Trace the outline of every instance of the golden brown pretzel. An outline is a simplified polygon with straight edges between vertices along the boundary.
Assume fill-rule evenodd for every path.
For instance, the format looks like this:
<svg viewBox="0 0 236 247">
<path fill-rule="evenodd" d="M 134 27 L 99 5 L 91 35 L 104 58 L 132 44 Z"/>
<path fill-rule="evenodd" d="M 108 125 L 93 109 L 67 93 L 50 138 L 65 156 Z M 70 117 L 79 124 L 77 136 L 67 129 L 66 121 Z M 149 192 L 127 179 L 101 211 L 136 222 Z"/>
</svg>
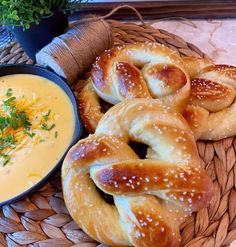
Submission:
<svg viewBox="0 0 236 247">
<path fill-rule="evenodd" d="M 174 247 L 179 246 L 180 237 L 179 226 L 190 213 L 207 205 L 212 195 L 212 182 L 201 165 L 195 142 L 190 129 L 182 116 L 170 110 L 158 100 L 150 99 L 135 99 L 124 101 L 111 108 L 100 121 L 95 133 L 87 138 L 79 141 L 68 153 L 62 166 L 62 176 L 64 197 L 68 209 L 73 218 L 85 232 L 98 241 L 113 246 L 160 247 Z M 128 144 L 129 140 L 144 143 L 149 146 L 147 152 L 146 159 L 140 159 Z M 114 205 L 107 204 L 97 191 L 96 186 L 104 192 L 113 196 L 114 200 Z"/>
<path fill-rule="evenodd" d="M 184 116 L 188 122 L 193 132 L 196 139 L 211 140 L 219 140 L 236 134 L 236 84 L 236 67 L 227 65 L 211 65 L 202 69 L 191 82 L 191 89 L 190 102 L 184 114 Z"/>
<path fill-rule="evenodd" d="M 199 57 L 199 58 L 187 56 L 186 57 L 182 57 L 183 63 L 184 61 L 185 68 L 190 77 L 190 79 L 194 79 L 200 72 L 203 68 L 208 67 L 206 66 L 214 65 L 213 61 L 208 58 L 203 58 Z"/>
<path fill-rule="evenodd" d="M 94 132 L 99 121 L 102 118 L 103 114 L 101 111 L 101 107 L 99 101 L 99 97 L 96 92 L 91 82 L 91 78 L 89 78 L 87 83 L 83 88 L 77 97 L 78 100 L 80 116 L 83 123 L 83 124 L 90 133 Z"/>
<path fill-rule="evenodd" d="M 99 119 L 102 115 L 101 108 L 97 95 L 111 104 L 115 104 L 125 99 L 140 98 L 157 98 L 167 105 L 172 107 L 179 112 L 183 112 L 188 102 L 190 91 L 190 80 L 188 75 L 185 71 L 184 64 L 179 55 L 174 51 L 162 45 L 155 43 L 137 43 L 113 48 L 107 51 L 99 57 L 97 59 L 92 68 L 91 74 L 91 78 L 88 85 L 83 89 L 79 96 L 80 108 L 80 113 L 83 121 L 90 132 L 94 132 Z"/>
</svg>

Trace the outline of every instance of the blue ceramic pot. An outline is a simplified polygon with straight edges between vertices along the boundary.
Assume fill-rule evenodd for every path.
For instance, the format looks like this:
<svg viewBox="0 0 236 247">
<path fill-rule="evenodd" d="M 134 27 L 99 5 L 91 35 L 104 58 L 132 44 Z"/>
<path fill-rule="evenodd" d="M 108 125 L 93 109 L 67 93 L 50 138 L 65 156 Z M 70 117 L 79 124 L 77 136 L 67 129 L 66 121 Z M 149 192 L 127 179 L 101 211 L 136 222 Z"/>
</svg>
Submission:
<svg viewBox="0 0 236 247">
<path fill-rule="evenodd" d="M 68 26 L 68 20 L 67 15 L 61 12 L 56 12 L 51 16 L 46 18 L 42 18 L 41 22 L 37 25 L 35 24 L 31 25 L 30 29 L 24 30 L 23 27 L 13 26 L 10 27 L 10 29 L 13 34 L 19 43 L 20 43 L 24 50 L 31 59 L 35 61 L 35 54 L 42 48 L 52 41 L 53 38 L 63 33 Z"/>
</svg>

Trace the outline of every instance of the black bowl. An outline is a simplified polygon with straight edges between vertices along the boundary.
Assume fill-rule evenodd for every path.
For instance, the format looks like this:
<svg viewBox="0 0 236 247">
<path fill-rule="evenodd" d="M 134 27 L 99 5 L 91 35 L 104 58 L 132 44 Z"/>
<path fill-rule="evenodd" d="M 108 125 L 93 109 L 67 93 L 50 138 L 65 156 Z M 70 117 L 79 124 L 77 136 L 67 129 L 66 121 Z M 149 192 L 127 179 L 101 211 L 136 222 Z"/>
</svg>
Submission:
<svg viewBox="0 0 236 247">
<path fill-rule="evenodd" d="M 39 66 L 22 64 L 17 65 L 4 65 L 0 66 L 0 76 L 15 74 L 28 74 L 37 75 L 48 79 L 58 85 L 67 95 L 69 97 L 72 104 L 75 118 L 75 127 L 71 143 L 64 153 L 62 157 L 55 165 L 45 177 L 44 177 L 38 182 L 27 190 L 8 200 L 0 203 L 0 207 L 1 206 L 12 203 L 25 197 L 46 183 L 47 181 L 61 166 L 66 154 L 72 145 L 73 145 L 77 142 L 81 135 L 82 129 L 82 125 L 79 116 L 76 99 L 73 93 L 68 85 L 65 80 L 56 74 L 46 69 Z"/>
</svg>

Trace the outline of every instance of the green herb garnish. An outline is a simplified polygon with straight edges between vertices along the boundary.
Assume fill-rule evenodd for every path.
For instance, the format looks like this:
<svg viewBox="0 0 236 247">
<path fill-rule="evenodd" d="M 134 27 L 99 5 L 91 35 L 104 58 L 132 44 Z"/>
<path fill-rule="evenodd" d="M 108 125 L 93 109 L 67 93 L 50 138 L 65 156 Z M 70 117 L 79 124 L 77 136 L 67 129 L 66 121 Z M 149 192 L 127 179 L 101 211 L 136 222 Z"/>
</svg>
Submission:
<svg viewBox="0 0 236 247">
<path fill-rule="evenodd" d="M 35 135 L 35 133 L 30 130 L 24 130 L 24 133 L 28 135 L 29 137 L 33 138 Z"/>
<path fill-rule="evenodd" d="M 13 93 L 13 92 L 12 88 L 9 88 L 6 93 L 7 98 L 8 97 L 11 97 Z"/>
<path fill-rule="evenodd" d="M 16 142 L 15 137 L 14 135 L 6 135 L 8 136 L 1 137 L 0 140 L 0 150 L 3 150 L 8 147 L 12 147 L 15 143 Z"/>
<path fill-rule="evenodd" d="M 25 130 L 29 130 L 31 125 L 31 124 L 28 119 L 25 113 L 24 112 L 20 112 L 19 115 L 18 115 L 22 125 L 23 126 Z"/>
<path fill-rule="evenodd" d="M 48 131 L 52 130 L 55 126 L 56 128 L 56 126 L 57 125 L 53 124 L 50 126 L 49 126 L 45 123 L 44 122 L 41 126 L 41 129 Z"/>
<path fill-rule="evenodd" d="M 46 121 L 48 121 L 51 111 L 52 110 L 48 110 L 47 114 L 43 116 L 43 119 Z"/>
<path fill-rule="evenodd" d="M 2 116 L 0 116 L 0 130 L 2 134 L 4 130 L 8 125 L 8 123 L 7 118 L 6 118 Z"/>
<path fill-rule="evenodd" d="M 15 131 L 18 133 L 22 133 L 22 132 L 32 138 L 36 135 L 31 128 L 32 124 L 29 119 L 27 115 L 24 111 L 18 109 L 18 105 L 15 97 L 14 97 L 12 88 L 9 88 L 6 93 L 7 98 L 1 101 L 1 106 L 2 110 L 1 111 L 2 113 L 0 117 L 0 158 L 2 158 L 2 165 L 4 166 L 10 162 L 11 156 L 11 151 L 15 149 L 21 142 L 21 137 L 18 141 L 18 136 Z M 41 119 L 37 116 L 33 116 L 39 120 L 41 130 L 50 131 L 57 126 L 50 122 L 51 114 L 51 110 L 49 109 L 46 114 L 41 117 Z M 54 133 L 54 137 L 57 138 L 59 132 L 55 131 Z M 40 139 L 39 142 L 44 142 L 44 139 Z"/>
<path fill-rule="evenodd" d="M 0 137 L 0 155 L 4 160 L 3 166 L 5 166 L 10 160 L 10 155 L 5 153 L 7 152 L 6 151 L 10 152 L 11 150 L 15 149 L 17 144 L 15 135 L 13 134 L 4 135 L 4 131 L 8 129 L 9 130 L 14 129 L 12 130 L 16 130 L 20 128 L 23 128 L 25 133 L 29 135 L 32 138 L 35 134 L 31 132 L 30 128 L 31 124 L 27 117 L 26 113 L 21 111 L 22 112 L 18 112 L 16 106 L 16 97 L 12 96 L 12 90 L 13 89 L 9 88 L 6 93 L 7 99 L 2 101 L 3 104 L 2 107 L 3 112 L 4 110 L 5 116 L 0 116 L 0 131 L 2 135 L 2 137 Z"/>
<path fill-rule="evenodd" d="M 48 110 L 48 111 L 43 117 L 41 121 L 41 129 L 48 131 L 52 130 L 56 125 L 55 124 L 51 124 L 50 127 L 47 122 L 49 119 L 50 113 L 51 115 L 51 110 Z"/>
<path fill-rule="evenodd" d="M 2 153 L 0 153 L 0 158 L 1 156 L 4 160 L 3 165 L 3 167 L 7 165 L 7 162 L 8 164 L 10 160 L 10 156 L 6 154 Z"/>
<path fill-rule="evenodd" d="M 5 113 L 9 115 L 11 113 L 16 112 L 16 108 L 14 104 L 12 104 L 16 102 L 15 101 L 16 97 L 12 97 L 8 98 L 9 99 L 3 101 L 3 105 L 2 108 Z"/>
<path fill-rule="evenodd" d="M 16 96 L 15 98 L 14 96 L 9 98 L 8 99 L 3 101 L 4 105 L 7 106 L 11 106 L 12 103 L 14 103 L 12 102 L 16 100 Z"/>
<path fill-rule="evenodd" d="M 13 128 L 15 130 L 19 128 L 20 126 L 19 117 L 17 113 L 13 112 L 11 112 L 9 118 L 8 116 L 7 120 L 9 127 Z"/>
</svg>

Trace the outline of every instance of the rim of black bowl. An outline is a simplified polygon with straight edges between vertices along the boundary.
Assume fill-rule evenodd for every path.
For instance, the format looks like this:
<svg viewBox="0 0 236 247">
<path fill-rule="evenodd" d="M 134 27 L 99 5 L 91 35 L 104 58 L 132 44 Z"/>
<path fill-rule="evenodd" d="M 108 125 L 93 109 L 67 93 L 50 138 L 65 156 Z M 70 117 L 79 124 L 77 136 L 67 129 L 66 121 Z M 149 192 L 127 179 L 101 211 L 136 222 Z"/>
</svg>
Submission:
<svg viewBox="0 0 236 247">
<path fill-rule="evenodd" d="M 60 159 L 50 171 L 40 180 L 35 184 L 25 191 L 5 201 L 0 202 L 0 206 L 13 203 L 24 198 L 28 195 L 32 193 L 37 189 L 44 185 L 53 174 L 60 168 L 65 157 L 68 151 L 79 139 L 81 135 L 82 130 L 82 126 L 79 115 L 76 98 L 74 94 L 64 78 L 61 77 L 55 73 L 51 71 L 46 68 L 41 67 L 37 65 L 19 64 L 9 65 L 0 65 L 0 76 L 10 75 L 15 74 L 28 74 L 37 75 L 48 79 L 60 87 L 66 94 L 69 98 L 71 102 L 73 109 L 75 120 L 75 127 L 72 139 L 70 144 Z"/>
</svg>

